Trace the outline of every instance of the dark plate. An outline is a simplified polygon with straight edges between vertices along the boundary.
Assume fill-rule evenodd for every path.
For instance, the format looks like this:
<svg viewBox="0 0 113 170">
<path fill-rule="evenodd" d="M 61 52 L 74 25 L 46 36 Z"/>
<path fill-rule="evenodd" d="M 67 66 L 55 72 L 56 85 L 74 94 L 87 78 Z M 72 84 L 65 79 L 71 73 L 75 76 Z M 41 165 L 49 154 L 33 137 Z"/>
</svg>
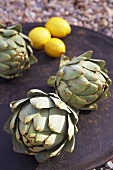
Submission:
<svg viewBox="0 0 113 170">
<path fill-rule="evenodd" d="M 49 76 L 55 74 L 58 68 L 59 63 L 59 59 L 51 58 L 46 55 L 43 51 L 38 51 L 34 50 L 34 54 L 40 61 L 36 64 L 32 65 L 30 70 L 26 71 L 22 77 L 16 78 L 12 80 L 6 80 L 0 77 L 0 170 L 36 170 L 34 169 L 41 170 L 89 170 L 100 165 L 113 158 L 113 86 L 110 89 L 112 96 L 107 100 L 100 103 L 98 111 L 86 112 L 82 112 L 79 117 L 79 121 L 78 126 L 79 131 L 76 137 L 76 145 L 75 149 L 72 153 L 62 152 L 58 157 L 52 158 L 45 162 L 39 165 L 35 160 L 34 156 L 30 156 L 13 152 L 11 136 L 6 133 L 2 129 L 5 123 L 11 114 L 9 104 L 11 101 L 20 99 L 26 97 L 26 93 L 33 88 L 38 88 L 47 92 L 53 92 L 53 89 L 47 86 L 46 82 Z M 83 53 L 88 50 L 94 50 L 93 58 L 103 59 L 107 62 L 106 67 L 112 80 L 113 80 L 113 40 L 103 35 L 90 30 L 78 27 L 72 26 L 72 33 L 62 40 L 66 43 L 67 49 L 67 55 L 71 57 L 76 56 Z M 26 35 L 34 27 L 35 27 L 39 24 L 34 23 L 23 25 L 23 31 Z"/>
</svg>

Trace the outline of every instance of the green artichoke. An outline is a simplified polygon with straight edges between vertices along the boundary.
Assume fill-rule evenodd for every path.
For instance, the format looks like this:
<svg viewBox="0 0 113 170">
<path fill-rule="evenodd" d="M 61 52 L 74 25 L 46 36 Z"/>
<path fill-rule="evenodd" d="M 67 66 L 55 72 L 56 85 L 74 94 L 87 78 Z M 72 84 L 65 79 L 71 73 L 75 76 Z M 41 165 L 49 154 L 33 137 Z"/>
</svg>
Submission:
<svg viewBox="0 0 113 170">
<path fill-rule="evenodd" d="M 47 94 L 40 90 L 34 89 L 33 89 L 28 92 L 27 97 L 27 98 L 12 102 L 10 106 L 13 113 L 7 122 L 4 127 L 4 130 L 8 133 L 13 135 L 13 147 L 15 152 L 23 153 L 31 155 L 34 155 L 38 162 L 42 162 L 50 158 L 59 154 L 61 150 L 66 150 L 64 151 L 72 152 L 74 148 L 75 142 L 75 138 L 74 134 L 78 131 L 76 126 L 78 119 L 77 113 L 75 112 L 63 102 L 61 100 L 56 94 L 52 93 Z"/>
<path fill-rule="evenodd" d="M 13 26 L 7 27 L 4 26 L 0 24 L 0 76 L 4 78 L 10 79 L 11 78 L 17 77 L 22 75 L 23 71 L 30 68 L 30 64 L 37 62 L 37 59 L 34 57 L 33 52 L 31 46 L 31 42 L 29 38 L 25 35 L 22 32 L 22 26 L 19 24 Z"/>
<path fill-rule="evenodd" d="M 57 76 L 51 76 L 48 80 L 48 84 L 51 86 L 55 85 L 56 92 L 63 101 L 67 104 L 73 108 L 77 110 L 96 110 L 98 107 L 97 103 L 108 98 L 110 94 L 108 90 L 111 84 L 111 80 L 107 74 L 107 69 L 106 71 L 104 67 L 106 63 L 103 60 L 91 59 L 92 54 L 92 50 L 87 52 L 77 57 L 72 58 L 70 62 L 69 58 L 63 55 L 61 58 L 61 61 L 59 70 L 56 75 Z"/>
</svg>

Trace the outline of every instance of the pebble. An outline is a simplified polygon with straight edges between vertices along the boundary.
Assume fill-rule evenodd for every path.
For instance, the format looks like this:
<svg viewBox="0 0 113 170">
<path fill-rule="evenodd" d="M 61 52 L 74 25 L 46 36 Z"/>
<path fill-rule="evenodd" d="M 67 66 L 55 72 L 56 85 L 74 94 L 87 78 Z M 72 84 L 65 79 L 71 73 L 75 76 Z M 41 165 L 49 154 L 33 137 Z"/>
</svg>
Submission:
<svg viewBox="0 0 113 170">
<path fill-rule="evenodd" d="M 108 168 L 109 168 L 113 169 L 113 164 L 110 160 L 109 162 L 107 162 L 105 166 Z"/>
<path fill-rule="evenodd" d="M 108 161 L 106 164 L 94 169 L 91 170 L 113 170 L 113 162 L 112 161 Z"/>
</svg>

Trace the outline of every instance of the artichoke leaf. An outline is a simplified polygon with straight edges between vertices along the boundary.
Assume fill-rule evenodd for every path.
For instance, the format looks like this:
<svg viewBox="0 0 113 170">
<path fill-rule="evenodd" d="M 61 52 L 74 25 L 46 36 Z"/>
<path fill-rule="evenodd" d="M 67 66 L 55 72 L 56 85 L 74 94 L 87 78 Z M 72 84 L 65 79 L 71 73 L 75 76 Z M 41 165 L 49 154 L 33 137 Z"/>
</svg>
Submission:
<svg viewBox="0 0 113 170">
<path fill-rule="evenodd" d="M 64 150 L 68 152 L 72 152 L 74 150 L 75 142 L 75 136 L 73 135 L 71 139 L 72 140 L 67 140 L 67 141 L 63 149 Z"/>
<path fill-rule="evenodd" d="M 59 109 L 64 110 L 68 112 L 70 112 L 70 111 L 65 103 L 60 99 L 55 98 L 53 97 L 49 97 L 54 101 L 55 105 L 55 107 L 56 105 Z"/>
<path fill-rule="evenodd" d="M 100 71 L 101 69 L 99 68 L 101 67 L 96 64 L 90 61 L 82 61 L 78 64 L 81 66 L 87 69 L 94 71 Z"/>
<path fill-rule="evenodd" d="M 82 75 L 83 75 L 83 68 L 81 66 L 77 65 L 71 65 L 69 66 L 65 66 L 64 69 L 64 73 L 62 77 L 63 80 L 70 80 L 78 77 Z"/>
<path fill-rule="evenodd" d="M 24 151 L 24 153 L 25 153 L 29 155 L 34 155 L 35 153 L 30 150 L 28 146 L 27 146 L 23 143 L 21 144 Z"/>
<path fill-rule="evenodd" d="M 74 125 L 76 125 L 78 122 L 78 115 L 77 114 L 79 113 L 75 113 L 80 111 L 76 111 L 70 108 L 71 112 L 70 114 L 71 120 L 72 120 Z"/>
<path fill-rule="evenodd" d="M 59 85 L 63 75 L 64 75 L 64 67 L 63 67 L 57 72 L 56 77 L 56 81 L 55 82 L 57 86 Z"/>
<path fill-rule="evenodd" d="M 26 102 L 22 107 L 19 113 L 19 119 L 24 123 L 29 123 L 36 115 L 38 111 L 36 108 L 32 107 L 31 103 L 30 105 L 29 102 Z"/>
<path fill-rule="evenodd" d="M 48 150 L 56 146 L 63 141 L 64 137 L 64 134 L 60 134 L 55 133 L 51 134 L 48 138 L 47 137 L 44 143 L 44 147 Z"/>
<path fill-rule="evenodd" d="M 64 146 L 66 142 L 66 140 L 62 142 L 62 143 L 55 147 L 49 150 L 47 150 L 37 153 L 34 155 L 37 161 L 40 163 L 45 161 L 51 157 L 58 155 L 60 151 L 61 151 Z"/>
<path fill-rule="evenodd" d="M 1 52 L 0 55 L 0 63 L 5 63 L 5 64 L 10 62 L 11 60 L 11 56 L 3 52 Z"/>
<path fill-rule="evenodd" d="M 70 100 L 68 101 L 69 105 L 70 105 L 76 109 L 78 110 L 79 109 L 88 103 L 83 99 L 76 95 L 72 94 L 72 96 Z"/>
<path fill-rule="evenodd" d="M 60 145 L 59 143 L 59 147 L 54 151 L 50 154 L 50 157 L 56 156 L 56 155 L 60 154 L 60 152 L 63 148 L 65 146 L 66 140 L 64 140 Z"/>
<path fill-rule="evenodd" d="M 66 133 L 67 127 L 68 126 L 67 123 L 67 112 L 63 110 L 61 110 L 58 108 L 51 108 L 49 112 L 49 125 L 48 125 L 51 130 L 52 131 L 56 132 L 60 134 L 62 134 Z"/>
<path fill-rule="evenodd" d="M 59 95 L 62 99 L 64 102 L 68 102 L 72 95 L 72 93 L 69 89 L 65 82 L 61 81 L 59 86 L 57 87 L 57 91 Z"/>
<path fill-rule="evenodd" d="M 96 74 L 98 78 L 102 83 L 106 83 L 106 79 L 100 72 L 96 72 Z"/>
<path fill-rule="evenodd" d="M 6 27 L 0 23 L 0 29 L 3 28 L 5 29 Z"/>
<path fill-rule="evenodd" d="M 106 74 L 108 74 L 108 70 L 104 68 L 103 68 L 100 70 Z"/>
<path fill-rule="evenodd" d="M 0 63 L 0 73 L 8 71 L 10 68 L 9 66 L 4 64 Z"/>
<path fill-rule="evenodd" d="M 31 152 L 36 152 L 37 153 L 41 151 L 45 150 L 45 147 L 41 146 L 32 146 L 34 147 L 29 147 L 29 150 L 33 151 Z"/>
<path fill-rule="evenodd" d="M 47 150 L 37 153 L 34 154 L 34 155 L 36 159 L 39 163 L 43 162 L 50 158 L 50 153 L 51 155 L 52 150 Z"/>
<path fill-rule="evenodd" d="M 33 147 L 42 146 L 42 144 L 38 142 L 35 141 L 35 138 L 31 137 L 30 138 L 28 134 L 24 135 L 26 136 L 22 136 L 23 141 L 25 145 L 29 147 Z M 31 149 L 30 148 L 30 150 L 31 150 Z"/>
<path fill-rule="evenodd" d="M 18 111 L 14 113 L 10 123 L 10 128 L 13 133 L 13 129 L 15 128 L 15 123 L 18 115 Z"/>
<path fill-rule="evenodd" d="M 16 35 L 12 37 L 12 40 L 17 44 L 21 46 L 25 46 L 25 41 L 21 36 L 17 35 Z"/>
<path fill-rule="evenodd" d="M 101 87 L 102 89 L 102 84 L 103 84 L 99 79 L 95 81 L 90 81 L 93 83 L 97 85 L 99 90 Z"/>
<path fill-rule="evenodd" d="M 15 50 L 16 49 L 18 48 L 17 44 L 10 38 L 11 39 L 7 39 L 6 41 L 8 45 L 8 49 L 6 50 L 11 50 L 9 51 L 14 50 L 16 56 L 16 54 L 17 54 Z M 5 52 L 6 52 L 6 51 L 5 50 Z"/>
<path fill-rule="evenodd" d="M 7 49 L 8 45 L 6 41 L 4 40 L 0 40 L 0 51 L 2 51 L 6 49 Z"/>
<path fill-rule="evenodd" d="M 62 54 L 61 56 L 59 68 L 60 68 L 65 65 L 70 61 L 69 57 L 66 56 Z"/>
<path fill-rule="evenodd" d="M 33 55 L 33 52 L 31 46 L 27 44 L 28 45 L 26 45 L 28 50 L 28 54 L 31 53 L 29 54 Z M 31 41 L 30 39 L 29 43 Z"/>
<path fill-rule="evenodd" d="M 24 124 L 23 122 L 19 121 L 19 128 L 21 135 L 24 135 L 28 133 L 30 126 L 32 122 L 31 122 Z"/>
<path fill-rule="evenodd" d="M 32 139 L 27 139 L 27 136 L 22 136 L 22 140 L 24 145 L 26 145 L 26 147 L 32 147 L 31 141 L 34 139 L 30 138 Z"/>
<path fill-rule="evenodd" d="M 25 42 L 26 40 L 29 44 L 31 42 L 30 38 L 24 34 L 20 31 L 19 35 L 24 39 L 25 39 Z"/>
<path fill-rule="evenodd" d="M 98 80 L 98 75 L 97 77 L 96 72 L 91 71 L 88 69 L 84 68 L 83 71 L 84 69 L 84 77 L 89 81 L 94 81 Z"/>
<path fill-rule="evenodd" d="M 36 141 L 36 136 L 34 137 L 30 137 L 29 134 L 24 135 L 26 136 L 22 136 L 26 138 L 26 142 L 25 140 L 26 143 L 24 144 L 31 147 L 36 146 L 42 146 L 43 144 L 43 143 Z"/>
<path fill-rule="evenodd" d="M 108 79 L 109 77 L 105 72 L 101 71 L 100 71 L 105 78 Z"/>
<path fill-rule="evenodd" d="M 49 117 L 49 113 L 48 109 L 41 109 L 39 113 L 37 113 L 33 120 L 34 124 L 34 128 L 39 132 L 46 131 L 50 131 L 49 126 L 48 128 Z"/>
<path fill-rule="evenodd" d="M 15 24 L 17 25 L 9 26 L 8 29 L 12 29 L 17 31 L 18 32 L 22 32 L 22 25 L 20 24 Z"/>
<path fill-rule="evenodd" d="M 17 72 L 17 74 L 15 74 L 15 77 L 18 77 L 22 75 L 20 67 L 17 68 L 14 68 L 9 71 L 11 72 L 8 71 L 4 73 L 4 78 L 6 75 L 7 79 L 9 75 L 11 79 L 11 77 L 14 78 L 14 74 L 12 74 Z"/>
<path fill-rule="evenodd" d="M 96 104 L 89 105 L 91 104 L 87 105 L 86 105 L 80 109 L 83 110 L 97 110 L 98 109 L 98 105 Z M 96 103 L 96 102 L 95 101 L 95 103 Z"/>
<path fill-rule="evenodd" d="M 47 83 L 50 87 L 54 87 L 55 85 L 56 76 L 50 76 L 47 81 Z"/>
<path fill-rule="evenodd" d="M 37 134 L 37 132 L 34 127 L 34 125 L 35 124 L 31 123 L 27 134 L 29 137 L 30 138 L 35 138 Z"/>
<path fill-rule="evenodd" d="M 57 99 L 61 99 L 60 98 L 57 94 L 53 93 L 52 93 L 47 94 L 51 97 L 49 98 L 53 97 Z"/>
<path fill-rule="evenodd" d="M 97 103 L 106 99 L 110 97 L 111 96 L 109 91 L 105 91 L 105 92 L 101 94 L 93 104 Z"/>
<path fill-rule="evenodd" d="M 19 62 L 22 64 L 24 60 L 24 57 L 23 57 L 19 55 L 16 56 L 12 58 L 12 62 L 18 61 Z M 24 67 L 23 65 L 22 67 Z"/>
<path fill-rule="evenodd" d="M 36 138 L 35 136 L 35 141 L 39 143 L 39 144 L 43 144 L 46 138 L 51 135 L 52 132 L 50 131 L 43 131 L 45 132 L 41 132 L 37 133 Z"/>
<path fill-rule="evenodd" d="M 29 69 L 30 67 L 30 63 L 29 65 L 28 61 L 25 61 L 25 64 L 23 68 L 22 66 L 22 69 L 23 71 Z"/>
<path fill-rule="evenodd" d="M 22 118 L 22 114 L 20 115 L 19 113 L 19 118 L 22 119 L 20 120 L 24 122 L 22 123 L 29 123 L 37 114 L 36 112 L 35 114 L 27 116 L 25 113 Z"/>
<path fill-rule="evenodd" d="M 91 59 L 89 60 L 100 66 L 101 69 L 105 67 L 104 66 L 106 65 L 106 62 L 103 60 Z"/>
<path fill-rule="evenodd" d="M 91 57 L 93 53 L 93 51 L 88 51 L 84 53 L 80 56 L 86 57 L 87 59 L 91 59 Z"/>
<path fill-rule="evenodd" d="M 3 32 L 3 36 L 8 37 L 14 36 L 14 35 L 18 34 L 16 30 L 5 29 Z"/>
<path fill-rule="evenodd" d="M 13 117 L 15 113 L 13 113 L 7 121 L 4 126 L 4 130 L 8 133 L 12 135 L 13 133 L 10 128 L 10 124 Z"/>
<path fill-rule="evenodd" d="M 82 76 L 76 78 L 72 80 L 66 81 L 66 83 L 70 91 L 75 94 L 78 94 L 87 88 L 89 85 L 90 84 L 88 80 L 82 75 Z"/>
<path fill-rule="evenodd" d="M 14 62 L 10 62 L 9 67 L 10 65 L 10 69 L 17 68 L 21 67 L 20 66 L 20 65 L 19 61 L 12 61 Z"/>
<path fill-rule="evenodd" d="M 27 97 L 31 97 L 29 98 L 34 97 L 43 96 L 47 96 L 47 94 L 42 91 L 38 89 L 33 89 L 31 90 L 27 93 Z"/>
<path fill-rule="evenodd" d="M 98 86 L 95 84 L 91 82 L 88 83 L 90 83 L 88 87 L 77 95 L 81 96 L 85 96 L 86 94 L 86 96 L 95 94 L 98 90 Z"/>
<path fill-rule="evenodd" d="M 109 77 L 106 82 L 108 86 L 111 86 L 112 82 L 112 81 Z"/>
<path fill-rule="evenodd" d="M 15 136 L 14 134 L 13 136 L 13 150 L 16 152 L 21 153 L 25 153 L 24 149 L 23 148 L 21 143 L 17 141 L 16 137 Z"/>
<path fill-rule="evenodd" d="M 8 75 L 0 74 L 0 78 L 1 77 L 8 79 L 14 78 L 14 75 Z M 7 73 L 7 72 L 6 71 L 6 73 Z M 8 73 L 9 73 L 9 72 L 8 71 Z"/>
<path fill-rule="evenodd" d="M 34 107 L 38 109 L 49 108 L 54 107 L 54 104 L 52 100 L 48 97 L 44 97 L 46 96 L 42 97 L 35 97 L 30 99 L 30 102 L 33 106 Z"/>
<path fill-rule="evenodd" d="M 90 59 L 92 55 L 93 51 L 88 51 L 84 53 L 83 54 L 78 56 L 79 57 L 73 57 L 71 61 L 70 62 L 70 63 L 67 63 L 69 64 L 72 63 L 71 64 L 75 64 L 81 62 L 79 61 Z"/>
<path fill-rule="evenodd" d="M 17 107 L 21 105 L 21 106 L 30 98 L 26 98 L 16 101 L 14 101 L 10 103 L 10 106 L 12 110 L 16 109 Z"/>
<path fill-rule="evenodd" d="M 76 125 L 74 125 L 74 133 L 78 133 L 78 129 Z"/>
<path fill-rule="evenodd" d="M 68 114 L 68 136 L 69 142 L 74 134 L 74 126 L 70 116 L 70 114 Z"/>
<path fill-rule="evenodd" d="M 84 60 L 86 60 L 86 58 L 82 56 L 83 57 L 73 57 L 71 61 L 67 63 L 67 66 L 77 64 L 81 61 Z"/>
<path fill-rule="evenodd" d="M 95 101 L 98 97 L 98 95 L 96 94 L 92 94 L 94 95 L 83 96 L 79 96 L 87 102 L 87 104 L 89 104 Z"/>
<path fill-rule="evenodd" d="M 14 131 L 15 135 L 15 136 L 18 142 L 22 143 L 21 138 L 21 136 L 19 135 L 21 135 L 19 131 L 19 121 L 17 119 L 15 127 L 15 133 Z"/>
<path fill-rule="evenodd" d="M 38 62 L 38 60 L 32 53 L 29 58 L 29 62 L 30 64 L 34 64 L 34 63 Z"/>
</svg>

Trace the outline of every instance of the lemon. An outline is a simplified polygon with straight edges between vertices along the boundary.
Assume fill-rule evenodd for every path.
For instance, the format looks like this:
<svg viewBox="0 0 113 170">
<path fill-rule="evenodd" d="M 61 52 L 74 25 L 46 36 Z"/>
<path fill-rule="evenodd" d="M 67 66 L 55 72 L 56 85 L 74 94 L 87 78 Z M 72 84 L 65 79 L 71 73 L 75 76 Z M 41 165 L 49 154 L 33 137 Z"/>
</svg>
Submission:
<svg viewBox="0 0 113 170">
<path fill-rule="evenodd" d="M 32 42 L 34 48 L 37 49 L 42 49 L 47 42 L 51 37 L 51 35 L 47 28 L 41 27 L 36 27 L 34 28 L 30 31 L 28 35 Z"/>
<path fill-rule="evenodd" d="M 59 57 L 66 52 L 66 47 L 63 41 L 57 38 L 51 38 L 45 45 L 44 47 L 45 51 L 48 55 L 52 57 L 57 57 L 55 58 Z"/>
<path fill-rule="evenodd" d="M 71 33 L 71 28 L 69 24 L 65 19 L 58 17 L 53 17 L 51 18 L 46 22 L 45 27 L 50 31 L 51 35 L 58 38 L 62 38 Z"/>
</svg>

